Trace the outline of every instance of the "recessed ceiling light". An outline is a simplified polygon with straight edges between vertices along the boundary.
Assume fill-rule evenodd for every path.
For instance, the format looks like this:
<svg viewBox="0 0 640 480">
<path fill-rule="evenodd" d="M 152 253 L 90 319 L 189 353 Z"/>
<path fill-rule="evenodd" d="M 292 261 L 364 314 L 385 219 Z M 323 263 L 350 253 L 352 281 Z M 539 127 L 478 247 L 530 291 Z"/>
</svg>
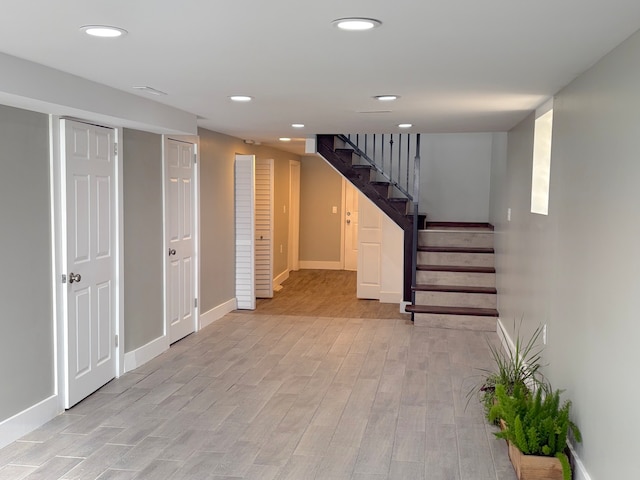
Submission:
<svg viewBox="0 0 640 480">
<path fill-rule="evenodd" d="M 291 138 L 286 137 L 283 137 L 279 138 L 280 141 L 285 142 L 290 142 L 291 140 Z"/>
<path fill-rule="evenodd" d="M 80 30 L 88 35 L 105 38 L 113 38 L 122 36 L 127 34 L 128 32 L 121 28 L 112 26 L 102 25 L 85 25 L 80 28 Z"/>
<path fill-rule="evenodd" d="M 252 100 L 253 99 L 251 96 L 241 95 L 233 95 L 229 97 L 232 101 L 239 102 L 248 102 Z"/>
<path fill-rule="evenodd" d="M 383 23 L 376 19 L 360 17 L 349 17 L 337 19 L 331 22 L 333 26 L 343 30 L 356 31 L 360 31 L 372 29 L 381 25 Z"/>
<path fill-rule="evenodd" d="M 295 123 L 290 125 L 294 128 L 304 128 L 305 125 L 300 123 Z"/>
<path fill-rule="evenodd" d="M 374 96 L 374 98 L 380 101 L 392 101 L 396 100 L 401 97 L 396 95 L 376 95 L 378 96 Z"/>
<path fill-rule="evenodd" d="M 408 123 L 402 123 L 404 124 L 399 124 L 398 127 L 401 128 L 411 128 L 412 126 L 412 124 Z"/>
<path fill-rule="evenodd" d="M 161 96 L 163 95 L 167 95 L 167 93 L 151 87 L 147 86 L 135 86 L 131 88 L 153 95 Z"/>
</svg>

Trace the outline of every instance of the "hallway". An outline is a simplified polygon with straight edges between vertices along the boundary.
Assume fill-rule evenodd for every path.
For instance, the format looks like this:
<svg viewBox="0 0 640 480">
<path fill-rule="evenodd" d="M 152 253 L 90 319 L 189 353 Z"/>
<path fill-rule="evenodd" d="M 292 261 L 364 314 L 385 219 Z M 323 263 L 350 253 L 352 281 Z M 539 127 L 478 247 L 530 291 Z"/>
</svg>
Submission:
<svg viewBox="0 0 640 480">
<path fill-rule="evenodd" d="M 337 479 L 514 480 L 504 442 L 495 439 L 474 400 L 465 410 L 465 394 L 478 368 L 491 364 L 483 333 L 414 327 L 407 319 L 346 318 L 358 309 L 343 307 L 346 316 L 288 315 L 270 314 L 263 300 L 256 312 L 234 312 L 172 346 L 170 350 L 134 371 L 116 379 L 67 412 L 0 451 L 0 479 L 231 479 Z"/>
</svg>

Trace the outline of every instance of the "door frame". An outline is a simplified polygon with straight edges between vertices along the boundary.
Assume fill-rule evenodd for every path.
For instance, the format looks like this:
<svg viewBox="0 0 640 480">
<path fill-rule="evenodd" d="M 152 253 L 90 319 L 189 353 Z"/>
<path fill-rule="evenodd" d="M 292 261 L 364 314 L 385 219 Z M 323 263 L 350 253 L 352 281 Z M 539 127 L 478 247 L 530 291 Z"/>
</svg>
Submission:
<svg viewBox="0 0 640 480">
<path fill-rule="evenodd" d="M 288 257 L 287 261 L 288 267 L 287 275 L 291 271 L 299 271 L 299 241 L 300 219 L 300 184 L 301 162 L 296 160 L 289 160 L 289 214 L 288 237 Z"/>
<path fill-rule="evenodd" d="M 61 120 L 69 120 L 114 129 L 114 139 L 116 144 L 114 185 L 115 193 L 115 233 L 116 241 L 114 246 L 115 268 L 115 319 L 114 332 L 118 339 L 115 346 L 116 378 L 124 373 L 124 317 L 123 246 L 124 242 L 123 231 L 123 160 L 123 128 L 115 126 L 73 117 L 50 115 L 49 119 L 51 216 L 51 235 L 53 248 L 52 257 L 52 270 L 54 353 L 55 362 L 54 369 L 54 393 L 57 397 L 59 410 L 64 412 L 66 401 L 66 391 L 65 387 L 67 379 L 65 339 L 66 312 L 64 298 L 66 287 L 62 282 L 62 275 L 66 273 L 67 237 L 66 232 L 66 163 L 61 154 Z"/>
<path fill-rule="evenodd" d="M 162 174 L 163 250 L 163 345 L 166 350 L 170 347 L 169 326 L 169 316 L 167 310 L 167 300 L 166 296 L 167 288 L 168 258 L 167 253 L 168 249 L 167 238 L 167 191 L 166 184 L 168 176 L 167 151 L 167 143 L 170 139 L 180 142 L 193 144 L 196 161 L 193 166 L 194 196 L 193 200 L 194 230 L 194 274 L 194 288 L 197 304 L 194 308 L 194 333 L 200 330 L 201 326 L 200 315 L 201 306 L 200 299 L 200 270 L 199 266 L 200 244 L 200 177 L 199 173 L 200 157 L 200 144 L 198 135 L 166 135 L 162 136 Z"/>
</svg>

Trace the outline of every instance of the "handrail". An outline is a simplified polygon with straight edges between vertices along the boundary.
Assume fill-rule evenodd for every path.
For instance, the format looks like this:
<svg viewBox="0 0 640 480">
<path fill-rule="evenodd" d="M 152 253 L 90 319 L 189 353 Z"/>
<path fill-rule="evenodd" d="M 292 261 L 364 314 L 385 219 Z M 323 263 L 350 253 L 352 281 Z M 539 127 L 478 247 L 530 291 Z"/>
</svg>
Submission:
<svg viewBox="0 0 640 480">
<path fill-rule="evenodd" d="M 421 141 L 420 134 L 415 134 L 413 139 L 411 134 L 370 135 L 366 134 L 338 135 L 338 138 L 352 149 L 370 166 L 397 191 L 403 195 L 412 202 L 413 208 L 412 216 L 413 220 L 412 232 L 405 231 L 405 235 L 412 235 L 405 238 L 405 248 L 411 248 L 411 286 L 416 287 L 417 279 L 417 253 L 419 222 L 420 174 L 420 153 Z M 415 289 L 411 288 L 410 300 L 415 306 Z M 413 153 L 413 165 L 410 164 Z M 405 268 L 409 267 L 405 262 Z M 407 243 L 411 239 L 411 244 Z M 409 297 L 404 297 L 407 301 Z"/>
<path fill-rule="evenodd" d="M 419 145 L 420 134 L 415 134 L 415 143 L 412 143 L 412 134 L 392 134 L 388 135 L 364 134 L 346 135 L 342 134 L 337 137 L 348 145 L 365 161 L 374 168 L 377 173 L 412 202 L 415 198 L 411 188 L 411 179 L 412 173 L 410 167 L 411 154 Z M 406 142 L 406 152 L 402 151 L 402 144 Z"/>
</svg>

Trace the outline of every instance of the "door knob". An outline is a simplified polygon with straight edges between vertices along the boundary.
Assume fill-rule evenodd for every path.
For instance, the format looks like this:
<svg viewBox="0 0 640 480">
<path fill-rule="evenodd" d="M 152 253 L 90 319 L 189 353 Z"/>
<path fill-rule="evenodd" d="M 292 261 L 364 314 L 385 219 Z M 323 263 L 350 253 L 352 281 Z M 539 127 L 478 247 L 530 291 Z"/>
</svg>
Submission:
<svg viewBox="0 0 640 480">
<path fill-rule="evenodd" d="M 70 273 L 69 276 L 69 283 L 72 284 L 75 282 L 80 282 L 81 280 L 81 275 L 79 274 Z"/>
<path fill-rule="evenodd" d="M 170 248 L 169 251 L 169 256 L 176 255 L 176 250 L 172 248 Z"/>
</svg>

